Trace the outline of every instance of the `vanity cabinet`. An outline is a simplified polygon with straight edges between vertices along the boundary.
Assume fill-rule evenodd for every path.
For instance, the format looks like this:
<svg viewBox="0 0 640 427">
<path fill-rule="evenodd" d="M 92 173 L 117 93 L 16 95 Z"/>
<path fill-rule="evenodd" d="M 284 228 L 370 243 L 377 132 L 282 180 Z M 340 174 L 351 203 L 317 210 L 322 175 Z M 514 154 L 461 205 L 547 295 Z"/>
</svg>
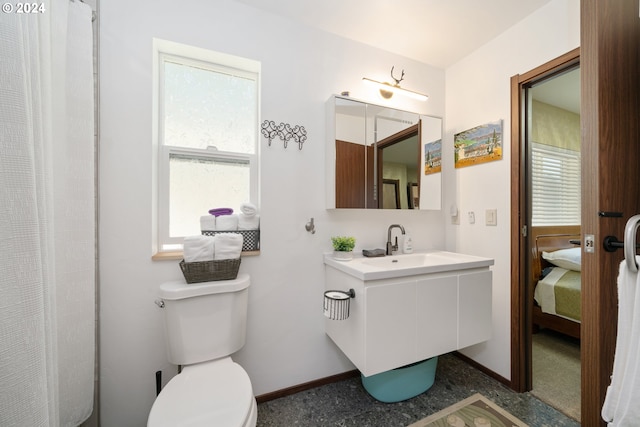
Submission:
<svg viewBox="0 0 640 427">
<path fill-rule="evenodd" d="M 487 340 L 491 337 L 492 327 L 491 315 L 492 299 L 492 271 L 485 271 L 463 274 L 458 275 L 458 336 L 457 349 L 461 349 Z"/>
<path fill-rule="evenodd" d="M 325 264 L 326 290 L 355 290 L 355 298 L 350 299 L 350 316 L 343 321 L 325 319 L 326 333 L 365 376 L 373 375 L 486 341 L 491 336 L 492 274 L 488 267 L 378 280 L 361 280 Z"/>
</svg>

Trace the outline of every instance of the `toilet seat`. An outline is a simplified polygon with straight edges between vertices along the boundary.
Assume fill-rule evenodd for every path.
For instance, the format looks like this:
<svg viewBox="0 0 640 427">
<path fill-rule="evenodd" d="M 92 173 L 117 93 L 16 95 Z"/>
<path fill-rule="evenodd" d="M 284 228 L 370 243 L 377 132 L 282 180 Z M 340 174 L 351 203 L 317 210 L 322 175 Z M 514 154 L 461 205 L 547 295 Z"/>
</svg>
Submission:
<svg viewBox="0 0 640 427">
<path fill-rule="evenodd" d="M 257 415 L 256 403 L 248 375 L 242 367 L 229 357 L 219 360 L 190 365 L 183 368 L 182 372 L 169 381 L 155 400 L 148 418 L 148 427 L 210 426 L 229 427 L 236 427 L 255 426 Z"/>
</svg>

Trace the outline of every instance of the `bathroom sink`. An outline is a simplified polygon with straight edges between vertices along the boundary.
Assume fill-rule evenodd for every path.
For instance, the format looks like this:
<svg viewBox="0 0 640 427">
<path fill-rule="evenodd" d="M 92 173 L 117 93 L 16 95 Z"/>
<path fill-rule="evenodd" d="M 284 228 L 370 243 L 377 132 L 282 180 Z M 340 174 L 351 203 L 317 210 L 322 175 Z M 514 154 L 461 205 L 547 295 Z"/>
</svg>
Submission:
<svg viewBox="0 0 640 427">
<path fill-rule="evenodd" d="M 430 266 L 446 264 L 458 263 L 469 259 L 469 256 L 461 254 L 446 252 L 430 252 L 426 253 L 422 253 L 388 256 L 377 258 L 362 258 L 361 263 L 368 265 L 390 268 L 400 268 L 426 266 Z"/>
<path fill-rule="evenodd" d="M 486 267 L 494 264 L 494 260 L 487 258 L 445 251 L 429 251 L 424 252 L 372 258 L 362 257 L 356 257 L 352 260 L 347 262 L 334 260 L 331 254 L 325 254 L 324 263 L 362 280 L 374 280 L 450 271 Z"/>
</svg>

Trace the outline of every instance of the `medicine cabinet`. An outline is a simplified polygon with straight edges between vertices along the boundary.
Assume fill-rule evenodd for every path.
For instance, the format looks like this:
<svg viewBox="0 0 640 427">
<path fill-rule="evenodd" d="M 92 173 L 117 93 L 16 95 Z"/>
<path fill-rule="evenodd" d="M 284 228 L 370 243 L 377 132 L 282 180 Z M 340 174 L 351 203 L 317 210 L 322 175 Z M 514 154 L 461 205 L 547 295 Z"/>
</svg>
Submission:
<svg viewBox="0 0 640 427">
<path fill-rule="evenodd" d="M 347 97 L 333 96 L 327 101 L 326 183 L 326 205 L 328 209 L 338 208 L 441 210 L 442 185 L 441 158 L 442 119 L 364 102 Z"/>
</svg>

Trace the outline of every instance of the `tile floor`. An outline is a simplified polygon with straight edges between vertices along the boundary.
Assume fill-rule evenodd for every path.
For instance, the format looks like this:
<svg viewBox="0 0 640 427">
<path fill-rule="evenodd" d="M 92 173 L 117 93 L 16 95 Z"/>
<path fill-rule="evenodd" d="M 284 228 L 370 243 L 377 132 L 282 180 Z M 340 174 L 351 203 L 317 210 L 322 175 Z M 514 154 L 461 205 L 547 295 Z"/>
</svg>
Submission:
<svg viewBox="0 0 640 427">
<path fill-rule="evenodd" d="M 379 427 L 406 426 L 476 393 L 481 393 L 532 427 L 579 427 L 579 423 L 527 393 L 516 393 L 496 380 L 479 371 L 453 355 L 445 355 L 439 357 L 434 385 L 426 392 L 407 401 L 389 404 L 376 401 L 364 390 L 358 377 L 308 390 L 293 395 L 262 403 L 258 407 L 257 427 L 322 426 L 336 426 Z"/>
</svg>

